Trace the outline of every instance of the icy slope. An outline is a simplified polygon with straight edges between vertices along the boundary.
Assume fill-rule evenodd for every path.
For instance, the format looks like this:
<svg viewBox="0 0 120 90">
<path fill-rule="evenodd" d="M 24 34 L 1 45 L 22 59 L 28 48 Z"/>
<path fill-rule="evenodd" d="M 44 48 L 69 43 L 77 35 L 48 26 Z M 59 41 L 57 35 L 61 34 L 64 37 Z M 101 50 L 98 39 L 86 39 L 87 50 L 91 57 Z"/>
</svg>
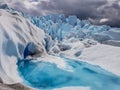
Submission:
<svg viewBox="0 0 120 90">
<path fill-rule="evenodd" d="M 80 61 L 82 59 L 84 61 L 94 65 L 98 65 L 103 68 L 109 71 L 114 73 L 115 74 L 120 76 L 120 67 L 119 69 L 120 65 L 120 47 L 111 46 L 107 45 L 98 44 L 98 45 L 93 46 L 89 48 L 84 49 L 79 57 Z"/>
<path fill-rule="evenodd" d="M 44 41 L 45 35 L 43 31 L 43 30 L 38 29 L 37 27 L 32 24 L 27 20 L 22 17 L 18 14 L 16 13 L 12 13 L 12 14 L 7 12 L 7 11 L 0 9 L 0 76 L 2 79 L 4 83 L 9 84 L 17 83 L 22 81 L 17 71 L 17 66 L 16 64 L 18 59 L 21 59 L 25 57 L 36 56 L 41 56 L 46 54 L 46 52 L 44 46 L 45 42 Z"/>
</svg>

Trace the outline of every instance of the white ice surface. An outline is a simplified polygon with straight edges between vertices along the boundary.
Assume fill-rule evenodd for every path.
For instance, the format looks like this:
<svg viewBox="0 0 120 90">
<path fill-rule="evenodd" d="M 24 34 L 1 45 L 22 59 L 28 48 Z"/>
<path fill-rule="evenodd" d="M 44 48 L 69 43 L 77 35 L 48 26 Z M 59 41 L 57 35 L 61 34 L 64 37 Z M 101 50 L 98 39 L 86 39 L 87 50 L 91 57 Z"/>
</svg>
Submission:
<svg viewBox="0 0 120 90">
<path fill-rule="evenodd" d="M 23 57 L 23 53 L 26 46 L 29 42 L 33 42 L 38 48 L 42 53 L 42 54 L 46 54 L 46 52 L 43 43 L 44 45 L 44 39 L 45 35 L 43 31 L 39 29 L 21 16 L 17 14 L 15 15 L 12 14 L 7 12 L 7 11 L 0 9 L 0 78 L 2 78 L 3 82 L 7 84 L 12 84 L 17 83 L 22 81 L 20 77 L 19 76 L 17 69 L 17 65 L 16 65 L 18 58 L 22 59 Z"/>
<path fill-rule="evenodd" d="M 96 45 L 95 45 L 89 48 L 85 48 L 82 52 L 81 57 L 80 55 L 79 59 L 94 65 L 98 65 L 104 69 L 105 69 L 115 74 L 120 76 L 120 47 L 111 46 L 102 44 L 98 44 Z"/>
<path fill-rule="evenodd" d="M 37 58 L 36 62 L 37 61 L 42 61 L 51 63 L 56 64 L 58 68 L 72 72 L 72 67 L 71 67 L 68 65 L 67 64 L 64 60 L 60 57 L 50 55 L 47 55 Z"/>
<path fill-rule="evenodd" d="M 58 88 L 53 90 L 90 90 L 90 88 L 88 87 L 65 87 L 63 88 Z"/>
<path fill-rule="evenodd" d="M 4 83 L 10 84 L 17 83 L 22 81 L 17 71 L 17 67 L 16 62 L 17 62 L 17 58 L 23 58 L 23 50 L 27 44 L 27 43 L 32 42 L 37 45 L 41 52 L 43 49 L 43 55 L 40 59 L 45 61 L 57 64 L 60 68 L 66 69 L 66 64 L 61 58 L 53 56 L 46 55 L 46 52 L 44 46 L 43 47 L 44 42 L 44 38 L 45 36 L 43 31 L 39 29 L 35 26 L 29 22 L 29 21 L 18 15 L 13 15 L 3 10 L 0 10 L 0 76 L 2 79 Z M 120 64 L 120 47 L 116 47 L 112 46 L 99 44 L 88 47 L 84 46 L 84 43 L 80 41 L 76 41 L 78 42 L 73 42 L 69 43 L 65 42 L 69 45 L 73 47 L 70 50 L 64 51 L 59 52 L 62 53 L 68 56 L 75 57 L 75 55 L 74 54 L 79 51 L 81 51 L 81 55 L 78 57 L 77 58 L 86 62 L 90 63 L 94 65 L 98 65 L 103 68 L 120 76 L 120 68 L 119 70 Z M 12 55 L 9 55 L 10 50 L 12 51 Z M 60 90 L 67 90 L 67 88 L 64 88 Z M 73 90 L 75 87 L 71 89 L 69 87 L 69 90 Z M 79 90 L 84 90 L 83 88 L 79 88 Z M 19 46 L 18 44 L 22 45 L 20 46 L 22 47 L 18 48 Z M 69 68 L 68 66 L 68 70 L 72 70 Z M 85 89 L 88 90 L 89 90 L 89 88 Z M 21 51 L 22 53 L 22 54 L 20 53 Z"/>
<path fill-rule="evenodd" d="M 74 59 L 82 61 L 87 62 L 93 65 L 97 65 L 108 71 L 120 76 L 120 47 L 108 45 L 102 44 L 97 43 L 96 45 L 90 45 L 89 47 L 89 44 L 85 44 L 87 45 L 83 44 L 87 41 L 77 41 L 70 43 L 69 41 L 65 43 L 68 44 L 72 47 L 70 50 L 62 51 L 60 51 L 59 54 L 62 54 L 69 58 L 74 58 Z M 76 57 L 75 54 L 77 52 L 81 51 L 79 52 L 81 52 L 80 56 Z"/>
</svg>

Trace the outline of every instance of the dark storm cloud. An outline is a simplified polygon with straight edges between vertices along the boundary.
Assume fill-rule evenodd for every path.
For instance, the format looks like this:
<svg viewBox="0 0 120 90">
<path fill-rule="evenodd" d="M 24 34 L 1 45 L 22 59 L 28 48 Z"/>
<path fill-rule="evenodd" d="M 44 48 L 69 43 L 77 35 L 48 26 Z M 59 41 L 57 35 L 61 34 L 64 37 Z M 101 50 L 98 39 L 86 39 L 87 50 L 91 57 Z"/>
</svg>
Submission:
<svg viewBox="0 0 120 90">
<path fill-rule="evenodd" d="M 94 18 L 93 14 L 96 12 L 96 8 L 106 3 L 106 1 L 102 0 L 98 1 L 94 0 L 72 0 L 74 1 L 68 0 L 63 0 L 65 1 L 61 0 L 50 0 L 49 4 L 48 2 L 44 2 L 44 1 L 37 5 L 37 8 L 39 8 L 39 7 L 44 10 L 55 11 L 58 13 L 60 13 L 60 12 L 65 14 L 68 15 L 73 14 L 77 15 L 76 14 L 82 17 L 86 17 L 85 18 L 89 16 L 93 16 Z"/>
<path fill-rule="evenodd" d="M 12 1 L 8 3 L 9 6 L 16 9 L 21 10 L 26 13 L 28 13 L 34 15 L 44 15 L 56 13 L 63 13 L 67 16 L 68 15 L 76 15 L 81 19 L 89 19 L 92 23 L 97 24 L 106 24 L 112 26 L 120 27 L 120 0 L 9 0 L 7 1 Z"/>
<path fill-rule="evenodd" d="M 37 8 L 41 7 L 41 9 L 47 11 L 52 11 L 47 13 L 47 14 L 52 13 L 64 13 L 66 15 L 76 15 L 81 19 L 89 19 L 92 23 L 97 24 L 101 24 L 99 25 L 106 24 L 112 26 L 120 27 L 120 5 L 118 4 L 120 1 L 118 0 L 113 0 L 115 1 L 111 0 L 73 0 L 75 1 L 67 0 L 50 0 L 50 2 L 44 2 L 44 1 L 37 5 Z"/>
</svg>

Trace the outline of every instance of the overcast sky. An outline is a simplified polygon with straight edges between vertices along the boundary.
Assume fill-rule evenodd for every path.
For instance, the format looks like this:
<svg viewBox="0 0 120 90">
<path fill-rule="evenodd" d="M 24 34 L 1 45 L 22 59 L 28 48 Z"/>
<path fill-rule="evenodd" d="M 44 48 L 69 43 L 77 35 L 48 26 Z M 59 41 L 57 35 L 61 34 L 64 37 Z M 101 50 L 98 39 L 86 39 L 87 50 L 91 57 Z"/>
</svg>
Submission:
<svg viewBox="0 0 120 90">
<path fill-rule="evenodd" d="M 5 3 L 7 3 L 9 7 L 20 10 L 28 14 L 35 15 L 45 15 L 57 13 L 61 13 L 67 15 L 76 15 L 81 19 L 89 19 L 92 23 L 97 24 L 106 24 L 111 26 L 120 27 L 120 0 L 0 0 L 0 2 Z"/>
</svg>

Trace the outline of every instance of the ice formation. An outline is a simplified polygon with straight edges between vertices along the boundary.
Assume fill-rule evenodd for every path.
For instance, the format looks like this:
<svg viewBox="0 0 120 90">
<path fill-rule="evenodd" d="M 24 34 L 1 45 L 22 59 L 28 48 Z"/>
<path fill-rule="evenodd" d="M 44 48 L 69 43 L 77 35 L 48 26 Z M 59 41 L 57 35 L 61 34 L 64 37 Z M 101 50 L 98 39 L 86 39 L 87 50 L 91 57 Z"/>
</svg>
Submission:
<svg viewBox="0 0 120 90">
<path fill-rule="evenodd" d="M 39 16 L 35 17 L 29 16 L 28 17 L 31 21 L 33 23 L 40 28 L 41 28 L 47 33 L 52 36 L 52 37 L 52 38 L 60 40 L 66 37 L 70 37 L 83 38 L 91 36 L 93 33 L 104 32 L 102 31 L 107 31 L 111 28 L 108 26 L 104 26 L 106 25 L 100 26 L 91 25 L 89 21 L 87 20 L 81 20 L 79 19 L 75 16 L 70 16 L 66 18 L 64 15 L 49 15 L 47 16 Z M 51 35 L 55 35 L 53 36 Z"/>
<path fill-rule="evenodd" d="M 53 40 L 57 39 L 58 41 L 62 41 L 64 39 L 68 39 L 72 37 L 81 39 L 87 39 L 85 38 L 93 39 L 101 43 L 108 44 L 116 46 L 120 46 L 120 28 L 112 28 L 109 26 L 104 25 L 100 26 L 93 25 L 87 20 L 81 20 L 77 18 L 77 17 L 73 15 L 68 17 L 65 17 L 64 14 L 52 14 L 54 15 L 42 16 L 34 16 L 36 17 L 31 16 L 27 16 L 27 18 L 29 18 L 33 24 L 34 24 L 38 27 L 42 29 L 49 35 L 50 35 Z"/>
<path fill-rule="evenodd" d="M 102 81 L 110 81 L 110 85 L 107 86 L 112 90 L 117 88 L 119 89 L 120 80 L 119 76 L 113 74 L 104 70 L 97 66 L 90 65 L 87 63 L 98 65 L 120 76 L 119 65 L 120 65 L 119 56 L 120 48 L 117 46 L 120 46 L 120 28 L 112 28 L 106 25 L 100 26 L 93 25 L 87 20 L 81 20 L 74 16 L 65 17 L 63 14 L 59 15 L 57 14 L 45 16 L 27 16 L 22 13 L 10 9 L 6 10 L 0 9 L 0 77 L 4 83 L 8 84 L 12 84 L 20 82 L 24 82 L 31 86 L 39 88 L 44 88 L 50 87 L 54 88 L 80 85 L 83 86 L 88 86 L 87 90 L 92 87 L 92 90 L 101 90 L 105 89 L 103 84 L 106 84 Z M 91 78 L 87 78 L 83 79 L 77 74 L 83 74 L 82 77 L 90 75 Z M 91 83 L 93 79 L 98 82 Z M 103 45 L 104 44 L 114 45 L 113 46 Z M 68 79 L 72 80 L 68 83 L 63 83 L 69 81 Z M 93 77 L 94 73 L 98 78 Z M 7 6 L 3 6 L 2 8 L 7 8 Z M 89 63 L 81 62 L 82 60 Z M 79 82 L 75 83 L 77 79 Z M 99 78 L 100 77 L 103 79 L 99 80 Z M 74 58 L 78 60 L 76 60 L 70 58 Z M 57 79 L 55 83 L 54 79 Z M 99 87 L 93 87 L 97 85 Z M 64 58 L 68 56 L 69 58 Z M 20 75 L 23 77 L 21 79 Z M 112 51 L 113 53 L 109 52 Z M 81 80 L 84 82 L 79 81 Z M 38 75 L 41 74 L 41 76 Z M 59 75 L 59 80 L 58 78 Z"/>
<path fill-rule="evenodd" d="M 27 56 L 32 55 L 36 55 L 41 56 L 46 53 L 44 46 L 45 40 L 44 42 L 45 35 L 43 31 L 44 30 L 39 29 L 35 26 L 30 23 L 27 19 L 25 19 L 17 14 L 15 15 L 12 14 L 7 12 L 4 10 L 0 9 L 0 76 L 2 79 L 4 83 L 10 84 L 14 83 L 21 82 L 21 80 L 18 74 L 17 69 L 17 64 L 16 64 L 18 59 L 21 59 Z M 29 48 L 27 52 L 29 53 L 27 54 L 25 53 L 25 49 L 29 43 L 33 43 L 35 44 L 28 47 Z M 31 49 L 34 45 L 36 46 L 33 50 Z M 26 54 L 23 54 L 24 53 Z"/>
</svg>

